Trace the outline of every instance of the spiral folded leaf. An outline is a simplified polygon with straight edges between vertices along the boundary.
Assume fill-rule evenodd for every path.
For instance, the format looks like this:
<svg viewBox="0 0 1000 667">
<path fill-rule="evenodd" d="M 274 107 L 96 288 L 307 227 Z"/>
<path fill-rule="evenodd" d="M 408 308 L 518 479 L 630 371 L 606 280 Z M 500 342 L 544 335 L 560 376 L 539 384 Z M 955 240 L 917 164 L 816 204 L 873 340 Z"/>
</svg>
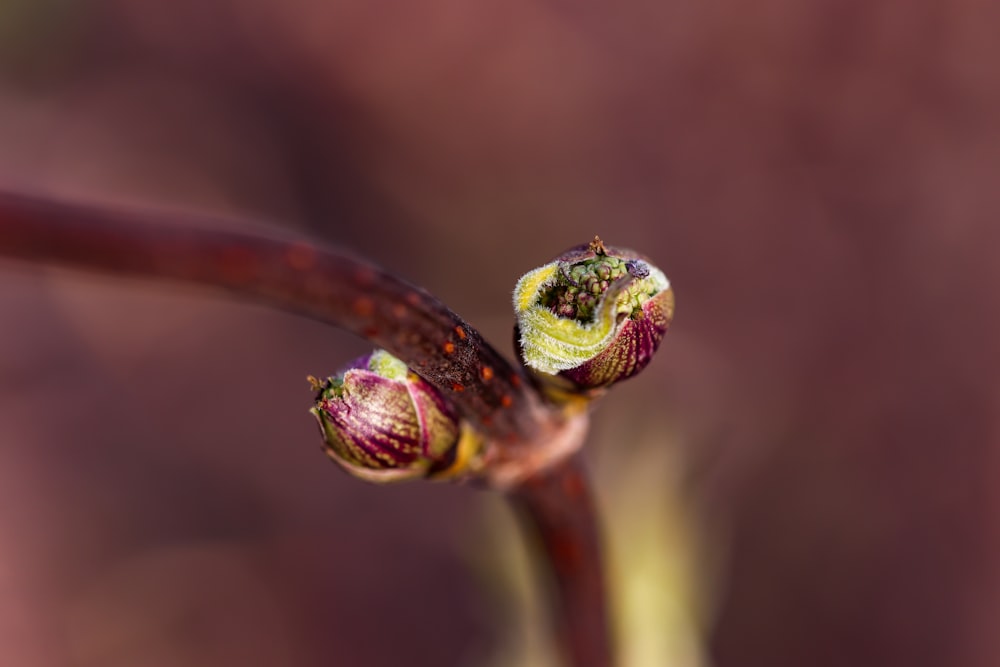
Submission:
<svg viewBox="0 0 1000 667">
<path fill-rule="evenodd" d="M 524 363 L 538 374 L 563 377 L 580 389 L 604 387 L 633 376 L 648 364 L 667 330 L 673 315 L 674 301 L 669 281 L 660 270 L 633 251 L 606 247 L 598 238 L 591 244 L 572 249 L 554 261 L 528 273 L 519 280 L 514 291 L 514 306 L 517 319 L 518 339 Z"/>
</svg>

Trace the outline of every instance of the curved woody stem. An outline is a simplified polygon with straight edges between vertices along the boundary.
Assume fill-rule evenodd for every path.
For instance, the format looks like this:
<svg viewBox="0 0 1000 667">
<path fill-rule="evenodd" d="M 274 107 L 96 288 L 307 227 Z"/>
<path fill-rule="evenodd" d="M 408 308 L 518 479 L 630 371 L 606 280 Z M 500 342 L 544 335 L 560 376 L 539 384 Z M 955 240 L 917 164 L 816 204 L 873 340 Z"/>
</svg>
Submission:
<svg viewBox="0 0 1000 667">
<path fill-rule="evenodd" d="M 198 284 L 220 289 L 341 327 L 369 340 L 408 362 L 414 370 L 442 391 L 464 415 L 489 435 L 505 438 L 530 436 L 535 426 L 524 408 L 537 399 L 521 369 L 513 366 L 484 341 L 479 333 L 432 295 L 379 268 L 336 249 L 323 248 L 304 240 L 284 240 L 240 230 L 238 224 L 221 225 L 217 219 L 115 210 L 52 201 L 0 192 L 0 256 L 119 275 Z"/>
<path fill-rule="evenodd" d="M 471 326 L 427 292 L 371 264 L 334 249 L 322 248 L 304 240 L 282 240 L 208 218 L 122 211 L 0 192 L 0 256 L 34 263 L 89 270 L 111 275 L 146 278 L 211 287 L 336 325 L 389 350 L 444 393 L 461 413 L 502 452 L 496 461 L 529 460 L 565 419 L 560 409 L 547 404 L 520 367 L 510 364 Z M 506 492 L 540 542 L 553 580 L 552 605 L 561 646 L 573 667 L 608 667 L 611 663 L 599 539 L 587 482 L 577 457 L 570 457 L 531 474 Z"/>
</svg>

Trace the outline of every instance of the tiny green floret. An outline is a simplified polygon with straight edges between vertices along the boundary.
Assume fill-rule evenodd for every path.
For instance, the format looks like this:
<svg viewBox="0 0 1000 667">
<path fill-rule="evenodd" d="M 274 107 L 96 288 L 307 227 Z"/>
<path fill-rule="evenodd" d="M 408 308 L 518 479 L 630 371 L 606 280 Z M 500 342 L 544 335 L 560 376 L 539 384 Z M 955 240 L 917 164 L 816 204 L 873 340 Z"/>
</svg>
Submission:
<svg viewBox="0 0 1000 667">
<path fill-rule="evenodd" d="M 598 256 L 560 269 L 556 274 L 554 284 L 539 295 L 539 303 L 548 308 L 558 316 L 583 322 L 592 322 L 599 299 L 607 290 L 612 282 L 627 274 L 626 262 L 618 257 Z"/>
</svg>

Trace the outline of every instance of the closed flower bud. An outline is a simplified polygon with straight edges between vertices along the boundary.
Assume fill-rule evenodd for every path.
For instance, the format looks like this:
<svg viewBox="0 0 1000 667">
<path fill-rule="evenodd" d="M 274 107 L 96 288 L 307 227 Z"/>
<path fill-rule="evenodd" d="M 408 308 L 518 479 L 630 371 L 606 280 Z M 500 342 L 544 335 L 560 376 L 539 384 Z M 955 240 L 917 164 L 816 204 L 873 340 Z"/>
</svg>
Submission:
<svg viewBox="0 0 1000 667">
<path fill-rule="evenodd" d="M 445 471 L 454 465 L 458 456 L 461 429 L 457 415 L 436 389 L 407 368 L 405 363 L 381 349 L 353 362 L 347 370 L 322 382 L 309 378 L 318 392 L 315 406 L 311 411 L 318 419 L 325 442 L 327 454 L 350 473 L 369 481 L 384 482 L 430 476 Z"/>
<path fill-rule="evenodd" d="M 576 390 L 596 389 L 632 377 L 648 364 L 667 330 L 673 315 L 674 299 L 669 282 L 663 273 L 632 251 L 607 247 L 596 237 L 591 244 L 572 249 L 554 261 L 524 275 L 515 286 L 514 301 L 522 359 L 528 367 L 541 374 L 566 378 Z"/>
</svg>

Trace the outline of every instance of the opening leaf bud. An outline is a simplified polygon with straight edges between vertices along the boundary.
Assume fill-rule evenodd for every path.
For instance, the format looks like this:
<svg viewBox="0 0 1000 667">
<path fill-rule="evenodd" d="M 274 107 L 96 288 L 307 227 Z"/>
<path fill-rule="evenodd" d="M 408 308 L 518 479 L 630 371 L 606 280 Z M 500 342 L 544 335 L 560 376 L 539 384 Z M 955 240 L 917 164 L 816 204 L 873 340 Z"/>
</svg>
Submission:
<svg viewBox="0 0 1000 667">
<path fill-rule="evenodd" d="M 635 375 L 649 363 L 668 328 L 674 312 L 674 297 L 668 280 L 662 272 L 633 251 L 605 246 L 596 236 L 594 242 L 570 250 L 555 260 L 524 275 L 515 286 L 513 302 L 517 319 L 518 341 L 524 364 L 540 374 L 566 378 L 578 391 L 605 387 Z"/>
<path fill-rule="evenodd" d="M 355 476 L 374 482 L 389 482 L 445 474 L 467 458 L 466 452 L 459 452 L 468 446 L 455 411 L 435 388 L 407 368 L 405 363 L 383 350 L 376 350 L 372 354 L 355 360 L 343 371 L 323 382 L 310 378 L 317 393 L 315 405 L 310 411 L 318 420 L 325 444 L 325 451 L 335 462 Z"/>
</svg>

